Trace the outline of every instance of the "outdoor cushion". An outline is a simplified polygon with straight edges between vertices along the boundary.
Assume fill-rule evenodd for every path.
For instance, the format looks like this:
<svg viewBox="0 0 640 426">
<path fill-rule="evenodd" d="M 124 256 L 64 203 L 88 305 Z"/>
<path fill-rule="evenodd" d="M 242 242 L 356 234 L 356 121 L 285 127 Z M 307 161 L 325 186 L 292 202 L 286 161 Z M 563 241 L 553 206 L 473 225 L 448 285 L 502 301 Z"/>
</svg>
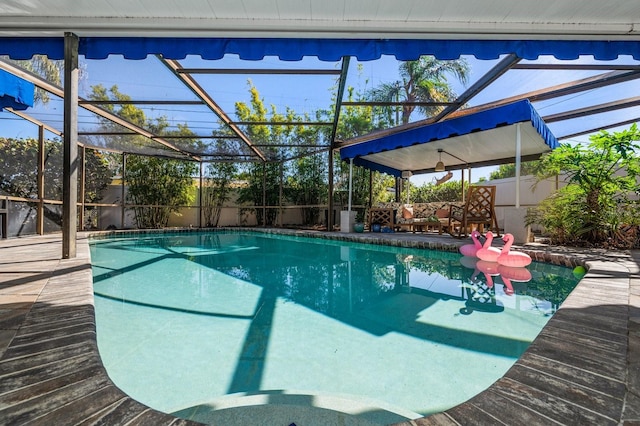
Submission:
<svg viewBox="0 0 640 426">
<path fill-rule="evenodd" d="M 405 219 L 412 219 L 413 217 L 413 209 L 414 208 L 410 207 L 403 206 L 402 211 L 402 218 Z"/>
</svg>

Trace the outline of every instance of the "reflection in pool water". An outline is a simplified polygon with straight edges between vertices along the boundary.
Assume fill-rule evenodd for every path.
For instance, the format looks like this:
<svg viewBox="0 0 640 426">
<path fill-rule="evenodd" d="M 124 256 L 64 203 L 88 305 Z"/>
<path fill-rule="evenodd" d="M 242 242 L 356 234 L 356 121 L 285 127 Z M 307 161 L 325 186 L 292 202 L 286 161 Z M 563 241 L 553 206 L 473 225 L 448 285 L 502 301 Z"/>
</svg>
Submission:
<svg viewBox="0 0 640 426">
<path fill-rule="evenodd" d="M 252 233 L 217 232 L 97 239 L 91 243 L 99 349 L 105 365 L 114 382 L 133 397 L 157 409 L 198 419 L 197 413 L 210 411 L 223 396 L 269 393 L 336 396 L 375 408 L 358 414 L 383 424 L 445 410 L 484 390 L 505 373 L 536 336 L 577 282 L 570 269 L 535 262 L 523 270 L 498 268 L 455 253 Z"/>
</svg>

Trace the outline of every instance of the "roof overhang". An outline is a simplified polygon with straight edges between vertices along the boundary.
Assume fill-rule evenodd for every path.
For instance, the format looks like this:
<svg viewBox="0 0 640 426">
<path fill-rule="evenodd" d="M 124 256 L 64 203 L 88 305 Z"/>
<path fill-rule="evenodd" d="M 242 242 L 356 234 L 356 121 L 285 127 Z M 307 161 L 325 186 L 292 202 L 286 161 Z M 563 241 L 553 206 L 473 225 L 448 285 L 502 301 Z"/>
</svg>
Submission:
<svg viewBox="0 0 640 426">
<path fill-rule="evenodd" d="M 82 37 L 92 36 L 131 37 L 293 37 L 336 38 L 440 38 L 579 39 L 627 39 L 640 37 L 640 17 L 637 0 L 540 0 L 533 2 L 506 0 L 479 1 L 465 0 L 449 0 L 445 2 L 433 0 L 414 1 L 358 0 L 163 0 L 85 0 L 81 2 L 41 0 L 17 1 L 0 1 L 0 34 L 10 36 L 27 36 L 58 35 L 65 31 L 71 31 Z"/>
<path fill-rule="evenodd" d="M 497 165 L 516 162 L 518 131 L 520 135 L 520 156 L 523 161 L 537 159 L 542 154 L 555 148 L 560 144 L 527 99 L 510 104 L 436 123 L 388 134 L 365 142 L 344 147 L 340 151 L 340 155 L 343 160 L 353 159 L 353 164 L 399 177 L 407 170 L 413 174 L 419 174 L 435 172 L 435 167 L 441 156 L 447 170 Z"/>
</svg>

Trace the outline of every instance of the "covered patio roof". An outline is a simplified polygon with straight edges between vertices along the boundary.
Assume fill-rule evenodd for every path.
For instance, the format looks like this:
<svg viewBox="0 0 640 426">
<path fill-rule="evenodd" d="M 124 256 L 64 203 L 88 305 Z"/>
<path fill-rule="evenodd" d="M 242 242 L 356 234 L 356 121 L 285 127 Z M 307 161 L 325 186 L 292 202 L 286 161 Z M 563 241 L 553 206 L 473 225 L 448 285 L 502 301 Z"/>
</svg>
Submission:
<svg viewBox="0 0 640 426">
<path fill-rule="evenodd" d="M 408 175 L 435 172 L 436 162 L 441 159 L 449 170 L 496 165 L 515 162 L 516 155 L 525 161 L 534 159 L 558 146 L 557 140 L 527 99 L 517 102 L 410 129 L 401 131 L 385 132 L 378 137 L 362 143 L 351 145 L 340 150 L 342 160 L 353 159 L 353 164 L 400 177 L 405 172 L 412 172 Z"/>
</svg>

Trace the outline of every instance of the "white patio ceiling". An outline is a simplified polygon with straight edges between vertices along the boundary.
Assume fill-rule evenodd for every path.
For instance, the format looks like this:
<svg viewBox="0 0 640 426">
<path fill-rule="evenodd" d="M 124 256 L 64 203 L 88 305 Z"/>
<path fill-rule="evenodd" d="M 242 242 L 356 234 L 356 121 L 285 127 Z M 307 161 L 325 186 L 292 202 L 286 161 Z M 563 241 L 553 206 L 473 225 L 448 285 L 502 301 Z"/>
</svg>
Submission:
<svg viewBox="0 0 640 426">
<path fill-rule="evenodd" d="M 59 34 L 64 31 L 71 31 L 81 36 L 143 36 L 304 37 L 411 38 L 502 38 L 525 39 L 535 38 L 558 39 L 627 39 L 640 36 L 640 4 L 635 0 L 547 0 L 525 1 L 503 0 L 446 0 L 205 0 L 6 0 L 0 3 L 0 35 L 13 36 Z"/>
</svg>

